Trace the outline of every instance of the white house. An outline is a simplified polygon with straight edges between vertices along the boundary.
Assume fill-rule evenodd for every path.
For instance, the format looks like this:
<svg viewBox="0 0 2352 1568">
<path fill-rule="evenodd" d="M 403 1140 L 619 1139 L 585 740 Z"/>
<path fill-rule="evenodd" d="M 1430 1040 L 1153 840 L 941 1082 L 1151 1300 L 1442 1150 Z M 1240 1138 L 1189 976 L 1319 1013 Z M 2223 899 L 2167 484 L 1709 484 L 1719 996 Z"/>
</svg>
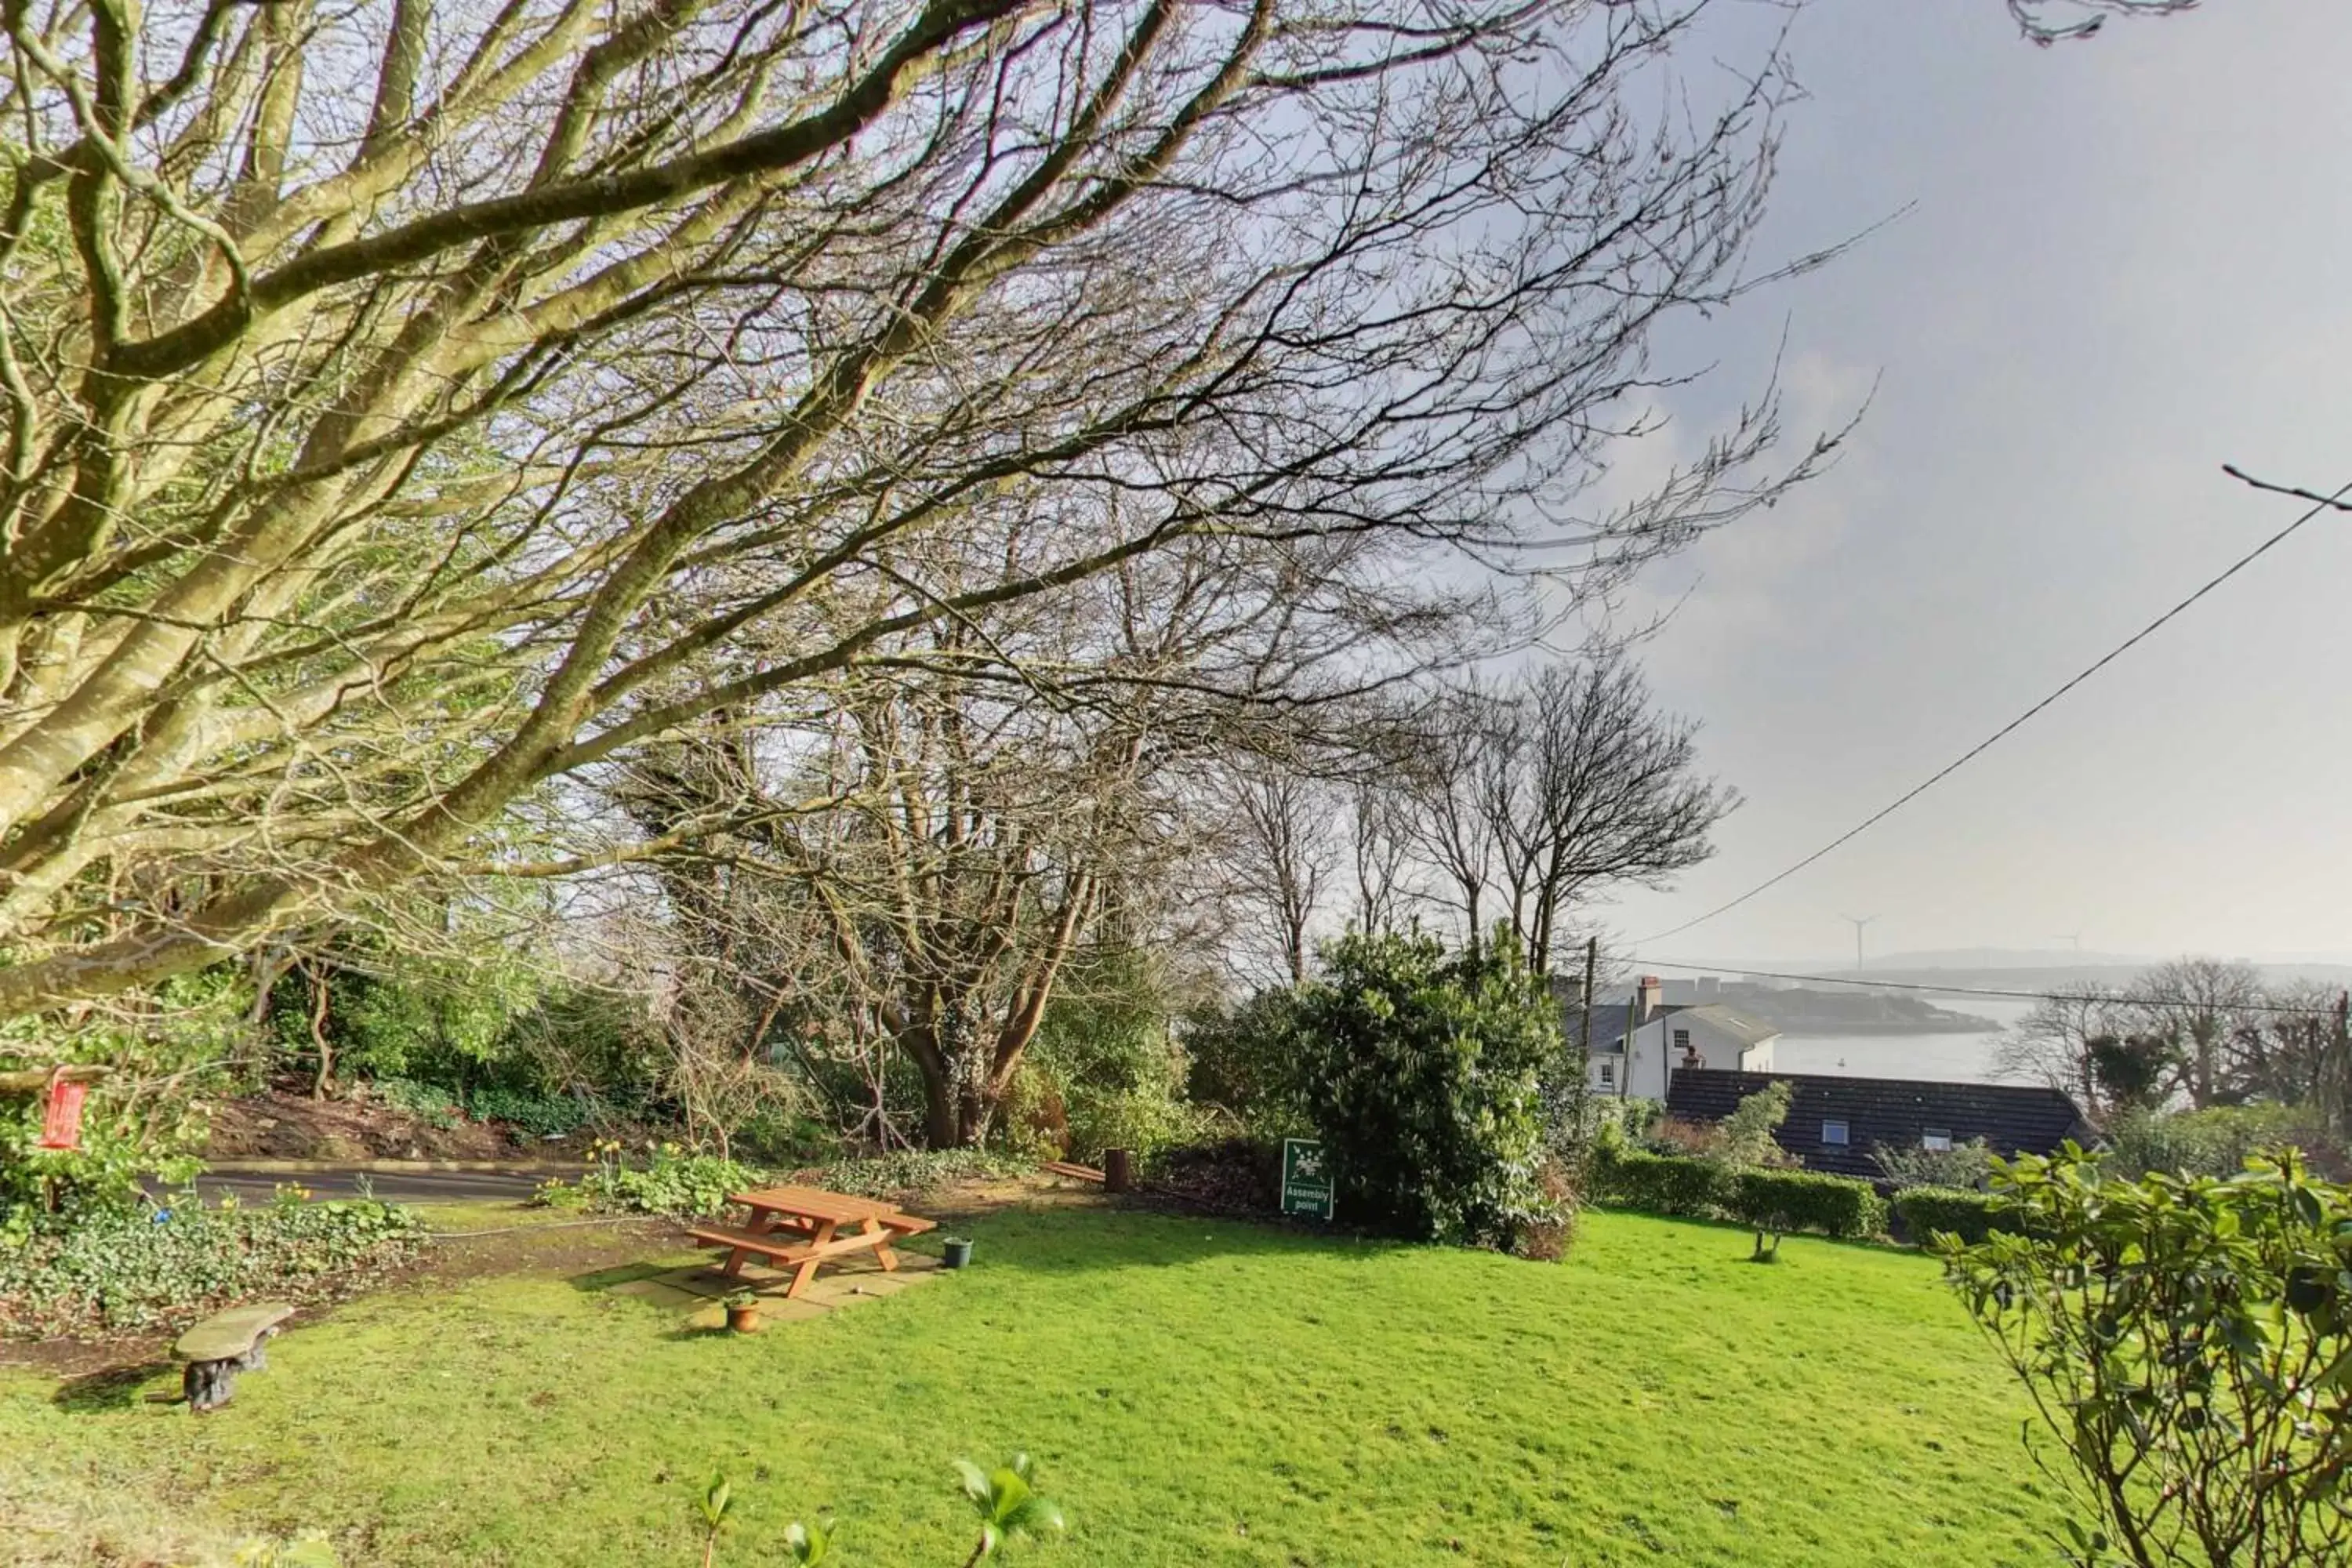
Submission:
<svg viewBox="0 0 2352 1568">
<path fill-rule="evenodd" d="M 1671 1006 L 1661 1002 L 1662 983 L 1654 976 L 1643 976 L 1628 1002 L 1594 1003 L 1589 1047 L 1590 1087 L 1595 1093 L 1665 1100 L 1672 1072 L 1684 1068 L 1761 1072 L 1773 1070 L 1773 1047 L 1780 1031 L 1729 1006 L 1713 1003 Z M 1563 998 L 1565 1032 L 1574 1040 L 1583 1022 L 1580 1002 L 1571 994 Z"/>
</svg>

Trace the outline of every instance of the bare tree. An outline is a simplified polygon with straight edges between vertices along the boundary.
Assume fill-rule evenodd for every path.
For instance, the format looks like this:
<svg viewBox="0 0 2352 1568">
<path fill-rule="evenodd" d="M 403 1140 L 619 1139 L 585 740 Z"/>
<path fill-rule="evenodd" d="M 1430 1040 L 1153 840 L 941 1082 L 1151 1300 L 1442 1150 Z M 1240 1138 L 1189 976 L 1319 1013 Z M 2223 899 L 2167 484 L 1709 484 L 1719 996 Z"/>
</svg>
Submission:
<svg viewBox="0 0 2352 1568">
<path fill-rule="evenodd" d="M 2179 13 L 2193 8 L 2200 0 L 2007 0 L 2008 9 L 2025 38 L 2042 46 L 2095 36 L 2111 16 L 2158 16 Z"/>
<path fill-rule="evenodd" d="M 1222 791 L 1233 822 L 1232 889 L 1259 947 L 1292 984 L 1303 984 L 1307 977 L 1318 917 L 1327 902 L 1340 863 L 1341 848 L 1336 819 L 1338 791 L 1297 771 L 1262 763 L 1249 765 Z"/>
<path fill-rule="evenodd" d="M 1574 663 L 1544 665 L 1500 688 L 1465 687 L 1444 702 L 1417 774 L 1415 843 L 1475 941 L 1483 937 L 1482 917 L 1507 921 L 1532 967 L 1547 973 L 1575 910 L 1617 885 L 1657 886 L 1711 854 L 1711 828 L 1738 804 L 1737 793 L 1696 773 L 1696 724 L 1655 710 L 1645 679 L 1620 649 L 1604 649 Z"/>
<path fill-rule="evenodd" d="M 2245 1005 L 2219 1047 L 2218 1091 L 2231 1099 L 2327 1108 L 2338 1085 L 2348 1082 L 2340 1011 L 2343 994 L 2337 987 L 2305 981 L 2263 987 L 2257 1005 Z"/>
<path fill-rule="evenodd" d="M 1999 1077 L 2039 1081 L 2067 1093 L 2095 1121 L 2111 1111 L 2095 1062 L 2095 1042 L 2122 1037 L 2128 1029 L 2127 1008 L 2114 992 L 2095 984 L 2077 983 L 2040 999 L 2027 1015 L 2005 1032 L 1995 1048 L 1994 1069 Z"/>
<path fill-rule="evenodd" d="M 2182 1063 L 2180 1086 L 2196 1108 L 2216 1104 L 2229 1087 L 2228 1048 L 2242 1031 L 2260 1028 L 2263 987 L 2261 973 L 2251 965 L 2202 957 L 2185 957 L 2158 965 L 2134 978 L 2131 1013 L 2137 1030 L 2172 1043 Z"/>
<path fill-rule="evenodd" d="M 0 1015 L 145 986 L 403 884 L 591 865 L 591 851 L 516 841 L 511 812 L 717 711 L 806 700 L 907 633 L 1076 584 L 1180 542 L 1362 539 L 1383 559 L 1327 591 L 1411 577 L 1433 551 L 1491 567 L 1603 470 L 1622 422 L 1594 415 L 1664 379 L 1643 356 L 1663 316 L 1732 296 L 1768 187 L 1783 77 L 1774 58 L 1701 117 L 1653 79 L 1701 7 L 1592 0 L 1263 0 L 1237 6 L 1160 0 L 703 0 L 163 4 L 14 14 L 0 98 L 15 139 L 0 205 Z M 1577 525 L 1578 582 L 1594 584 L 1741 511 L 1811 466 L 1757 472 L 1778 432 L 1768 398 L 1644 502 Z"/>
<path fill-rule="evenodd" d="M 788 1026 L 845 1017 L 914 1065 L 924 1087 L 923 1136 L 940 1146 L 979 1142 L 993 1124 L 1058 988 L 1091 944 L 1171 946 L 1201 859 L 1228 869 L 1236 817 L 1256 824 L 1277 858 L 1262 890 L 1286 960 L 1304 969 L 1307 923 L 1338 862 L 1328 824 L 1310 816 L 1310 790 L 1267 768 L 1233 790 L 1232 756 L 1270 751 L 1286 719 L 1255 697 L 1257 679 L 1343 701 L 1357 681 L 1339 656 L 1362 645 L 1342 624 L 1303 613 L 1286 572 L 1266 573 L 1262 553 L 1203 541 L 1066 589 L 898 637 L 863 668 L 836 679 L 803 713 L 774 704 L 715 721 L 690 750 L 722 761 L 632 771 L 621 784 L 700 962 L 742 976 L 750 995 L 811 999 L 782 1016 Z M 1345 539 L 1311 546 L 1321 563 L 1338 568 L 1361 542 Z"/>
<path fill-rule="evenodd" d="M 1360 928 L 1370 932 L 1392 929 L 1400 922 L 1412 890 L 1408 880 L 1412 842 L 1407 797 L 1380 776 L 1360 778 L 1349 790 L 1348 824 L 1355 896 L 1352 919 Z"/>
<path fill-rule="evenodd" d="M 1533 969 L 1548 973 L 1564 918 L 1579 901 L 1614 885 L 1658 886 L 1712 854 L 1709 833 L 1738 803 L 1737 793 L 1696 773 L 1696 723 L 1656 711 L 1639 668 L 1612 647 L 1572 666 L 1546 665 L 1523 682 L 1517 708 L 1518 741 L 1500 756 L 1488 802 L 1515 931 Z"/>
<path fill-rule="evenodd" d="M 1429 868 L 1434 887 L 1429 900 L 1459 917 L 1465 942 L 1474 945 L 1485 940 L 1487 917 L 1496 910 L 1493 891 L 1501 853 L 1492 803 L 1496 772 L 1519 742 L 1505 700 L 1473 684 L 1437 702 L 1416 727 L 1421 740 L 1400 771 L 1399 783 L 1405 795 L 1408 834 L 1416 857 Z"/>
</svg>

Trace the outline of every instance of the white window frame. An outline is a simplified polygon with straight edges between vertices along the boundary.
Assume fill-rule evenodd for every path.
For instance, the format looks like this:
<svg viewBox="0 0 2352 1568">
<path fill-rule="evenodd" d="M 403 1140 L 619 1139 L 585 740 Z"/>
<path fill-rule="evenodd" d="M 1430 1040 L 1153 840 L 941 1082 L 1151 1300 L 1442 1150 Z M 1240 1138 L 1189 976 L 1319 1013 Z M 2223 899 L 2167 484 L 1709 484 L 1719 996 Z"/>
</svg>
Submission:
<svg viewBox="0 0 2352 1568">
<path fill-rule="evenodd" d="M 1948 1152 L 1955 1146 L 1951 1130 L 1937 1128 L 1923 1129 L 1921 1142 L 1922 1149 L 1930 1152 Z"/>
<path fill-rule="evenodd" d="M 1850 1121 L 1839 1119 L 1824 1119 L 1822 1124 L 1821 1141 L 1824 1147 L 1848 1147 L 1851 1143 Z M 1836 1136 L 1832 1136 L 1832 1129 L 1835 1129 Z"/>
<path fill-rule="evenodd" d="M 1674 1047 L 1678 1050 L 1688 1050 L 1691 1046 L 1691 1032 L 1686 1027 L 1674 1030 Z"/>
<path fill-rule="evenodd" d="M 1615 1062 L 1609 1060 L 1602 1060 L 1598 1063 L 1598 1083 L 1601 1088 L 1615 1088 Z"/>
</svg>

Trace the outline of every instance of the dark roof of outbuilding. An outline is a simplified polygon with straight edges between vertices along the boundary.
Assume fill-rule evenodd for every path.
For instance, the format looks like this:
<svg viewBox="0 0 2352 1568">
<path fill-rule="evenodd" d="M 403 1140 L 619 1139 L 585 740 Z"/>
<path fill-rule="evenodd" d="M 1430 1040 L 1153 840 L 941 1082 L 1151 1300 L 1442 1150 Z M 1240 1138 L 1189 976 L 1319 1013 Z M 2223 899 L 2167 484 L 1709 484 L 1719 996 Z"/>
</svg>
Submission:
<svg viewBox="0 0 2352 1568">
<path fill-rule="evenodd" d="M 1720 1121 L 1744 1099 L 1780 1080 L 1791 1085 L 1790 1113 L 1775 1135 L 1781 1146 L 1813 1170 L 1873 1178 L 1883 1175 L 1872 1156 L 1877 1145 L 1916 1149 L 1929 1128 L 1948 1134 L 1956 1144 L 1980 1138 L 1999 1155 L 2054 1153 L 2068 1138 L 2084 1143 L 2096 1134 L 2072 1099 L 2058 1089 L 2040 1087 L 1677 1068 L 1668 1087 L 1668 1112 L 1690 1121 Z M 1849 1132 L 1845 1146 L 1822 1143 L 1823 1121 L 1843 1121 Z"/>
</svg>

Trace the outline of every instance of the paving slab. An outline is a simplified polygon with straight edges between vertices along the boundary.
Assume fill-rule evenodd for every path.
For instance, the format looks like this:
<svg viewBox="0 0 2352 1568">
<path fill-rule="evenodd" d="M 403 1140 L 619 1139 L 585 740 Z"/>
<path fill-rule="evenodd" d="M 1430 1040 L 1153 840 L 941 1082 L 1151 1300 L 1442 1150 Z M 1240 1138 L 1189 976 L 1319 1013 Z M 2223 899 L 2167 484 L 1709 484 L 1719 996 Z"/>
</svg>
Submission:
<svg viewBox="0 0 2352 1568">
<path fill-rule="evenodd" d="M 608 1288 L 608 1293 L 636 1298 L 656 1306 L 673 1308 L 693 1305 L 705 1299 L 695 1293 L 679 1289 L 658 1279 L 649 1279 L 629 1281 Z"/>
<path fill-rule="evenodd" d="M 748 1262 L 739 1277 L 730 1277 L 708 1262 L 676 1268 L 599 1288 L 612 1294 L 627 1296 L 681 1314 L 685 1328 L 712 1331 L 725 1327 L 724 1298 L 746 1288 L 757 1293 L 763 1322 L 770 1325 L 808 1321 L 845 1307 L 877 1300 L 941 1277 L 946 1271 L 938 1258 L 922 1254 L 900 1253 L 898 1269 L 886 1272 L 871 1257 L 852 1256 L 837 1267 L 828 1266 L 799 1298 L 786 1299 L 793 1272 Z"/>
<path fill-rule="evenodd" d="M 670 1271 L 656 1277 L 663 1283 L 703 1297 L 721 1298 L 739 1289 L 761 1289 L 772 1286 L 781 1288 L 787 1284 L 789 1277 L 782 1272 L 747 1265 L 739 1277 L 730 1277 L 713 1267 L 693 1266 Z"/>
</svg>

